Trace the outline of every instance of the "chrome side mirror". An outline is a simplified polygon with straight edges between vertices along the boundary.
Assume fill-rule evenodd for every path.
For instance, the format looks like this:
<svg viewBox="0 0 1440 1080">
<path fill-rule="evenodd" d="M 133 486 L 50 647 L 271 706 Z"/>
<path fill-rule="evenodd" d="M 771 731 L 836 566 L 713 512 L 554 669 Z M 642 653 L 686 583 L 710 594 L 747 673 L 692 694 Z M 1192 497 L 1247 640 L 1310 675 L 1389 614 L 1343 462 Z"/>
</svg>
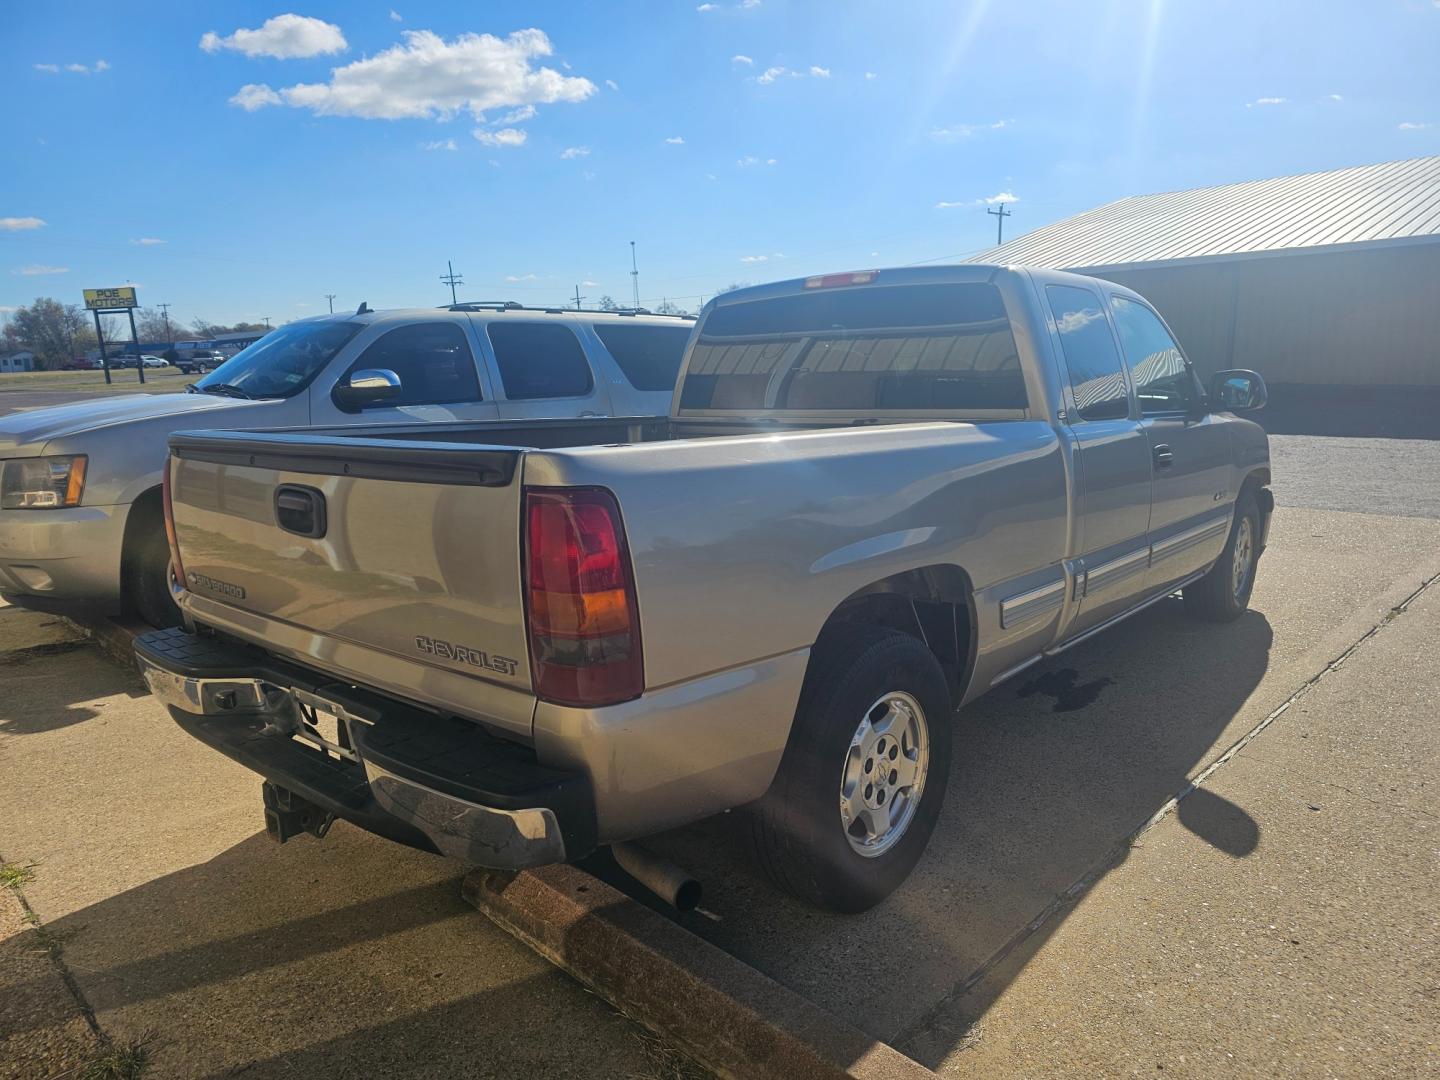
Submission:
<svg viewBox="0 0 1440 1080">
<path fill-rule="evenodd" d="M 1240 412 L 1255 411 L 1264 407 L 1268 399 L 1268 392 L 1263 378 L 1256 371 L 1241 369 L 1219 371 L 1212 376 L 1209 397 L 1211 410 Z"/>
<path fill-rule="evenodd" d="M 338 406 L 344 409 L 357 409 L 368 405 L 381 404 L 396 399 L 401 395 L 403 387 L 400 378 L 394 371 L 386 369 L 363 369 L 354 372 L 347 381 L 336 384 L 332 395 Z"/>
</svg>

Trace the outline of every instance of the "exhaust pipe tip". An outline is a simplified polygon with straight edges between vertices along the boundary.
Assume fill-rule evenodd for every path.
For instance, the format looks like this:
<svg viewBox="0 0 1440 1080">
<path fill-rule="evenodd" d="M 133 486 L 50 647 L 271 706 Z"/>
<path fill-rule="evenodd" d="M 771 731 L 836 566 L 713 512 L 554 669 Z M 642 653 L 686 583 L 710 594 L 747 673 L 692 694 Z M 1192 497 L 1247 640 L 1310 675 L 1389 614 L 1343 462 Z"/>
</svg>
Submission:
<svg viewBox="0 0 1440 1080">
<path fill-rule="evenodd" d="M 687 913 L 699 908 L 703 895 L 702 883 L 685 871 L 635 843 L 614 843 L 610 849 L 617 864 L 633 879 L 680 912 Z"/>
</svg>

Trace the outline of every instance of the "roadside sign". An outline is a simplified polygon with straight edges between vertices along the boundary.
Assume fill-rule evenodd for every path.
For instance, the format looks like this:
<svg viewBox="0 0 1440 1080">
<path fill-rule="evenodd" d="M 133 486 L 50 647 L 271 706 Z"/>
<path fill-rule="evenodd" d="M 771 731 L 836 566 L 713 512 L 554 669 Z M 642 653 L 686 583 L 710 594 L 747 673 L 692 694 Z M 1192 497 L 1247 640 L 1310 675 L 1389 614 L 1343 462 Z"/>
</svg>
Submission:
<svg viewBox="0 0 1440 1080">
<path fill-rule="evenodd" d="M 86 309 L 95 310 L 124 309 L 137 307 L 136 291 L 133 285 L 115 288 L 83 289 Z"/>
</svg>

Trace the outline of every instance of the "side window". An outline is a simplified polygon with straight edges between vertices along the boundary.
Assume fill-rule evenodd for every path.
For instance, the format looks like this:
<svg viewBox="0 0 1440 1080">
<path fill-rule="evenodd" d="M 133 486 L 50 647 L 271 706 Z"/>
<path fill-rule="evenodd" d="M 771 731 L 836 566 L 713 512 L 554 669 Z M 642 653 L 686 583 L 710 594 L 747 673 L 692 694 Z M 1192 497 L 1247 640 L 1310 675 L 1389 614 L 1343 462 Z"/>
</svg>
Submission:
<svg viewBox="0 0 1440 1080">
<path fill-rule="evenodd" d="M 1078 412 L 1083 420 L 1121 419 L 1129 415 L 1129 405 L 1121 361 L 1099 297 L 1088 289 L 1051 285 L 1046 289 L 1060 339 Z"/>
<path fill-rule="evenodd" d="M 1178 347 L 1157 316 L 1144 305 L 1124 297 L 1115 297 L 1110 301 L 1143 414 L 1152 414 L 1188 411 L 1199 397 L 1195 380 Z"/>
<path fill-rule="evenodd" d="M 402 381 L 401 397 L 385 402 L 387 406 L 458 403 L 480 401 L 482 396 L 476 366 L 464 332 L 459 325 L 448 321 L 431 321 L 402 326 L 385 333 L 368 347 L 351 366 L 345 378 L 362 369 L 386 369 L 395 372 Z"/>
<path fill-rule="evenodd" d="M 587 395 L 593 387 L 591 369 L 578 339 L 569 326 L 560 323 L 512 322 L 507 319 L 489 322 L 488 331 L 506 396 L 510 400 L 574 397 Z"/>
<path fill-rule="evenodd" d="M 597 323 L 592 328 L 633 387 L 643 391 L 673 391 L 685 348 L 690 335 L 690 326 L 604 325 Z"/>
</svg>

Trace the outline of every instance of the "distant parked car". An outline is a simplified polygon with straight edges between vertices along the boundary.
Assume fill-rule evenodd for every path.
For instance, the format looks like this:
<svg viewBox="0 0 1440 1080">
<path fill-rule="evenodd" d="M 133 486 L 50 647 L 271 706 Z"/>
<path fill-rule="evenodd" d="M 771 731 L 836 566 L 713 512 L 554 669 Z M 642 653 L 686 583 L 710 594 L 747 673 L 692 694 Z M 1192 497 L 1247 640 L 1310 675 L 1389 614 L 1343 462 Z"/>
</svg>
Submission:
<svg viewBox="0 0 1440 1080">
<path fill-rule="evenodd" d="M 141 356 L 141 360 L 145 368 L 161 368 L 168 367 L 169 363 L 165 360 L 159 357 L 147 354 Z"/>
<path fill-rule="evenodd" d="M 186 374 L 211 371 L 218 367 L 226 361 L 227 357 L 218 351 L 212 350 L 198 350 L 187 353 L 180 354 L 174 365 L 182 372 Z"/>
<path fill-rule="evenodd" d="M 99 362 L 86 357 L 74 357 L 69 361 L 62 365 L 63 370 L 94 370 L 100 367 Z"/>
</svg>

